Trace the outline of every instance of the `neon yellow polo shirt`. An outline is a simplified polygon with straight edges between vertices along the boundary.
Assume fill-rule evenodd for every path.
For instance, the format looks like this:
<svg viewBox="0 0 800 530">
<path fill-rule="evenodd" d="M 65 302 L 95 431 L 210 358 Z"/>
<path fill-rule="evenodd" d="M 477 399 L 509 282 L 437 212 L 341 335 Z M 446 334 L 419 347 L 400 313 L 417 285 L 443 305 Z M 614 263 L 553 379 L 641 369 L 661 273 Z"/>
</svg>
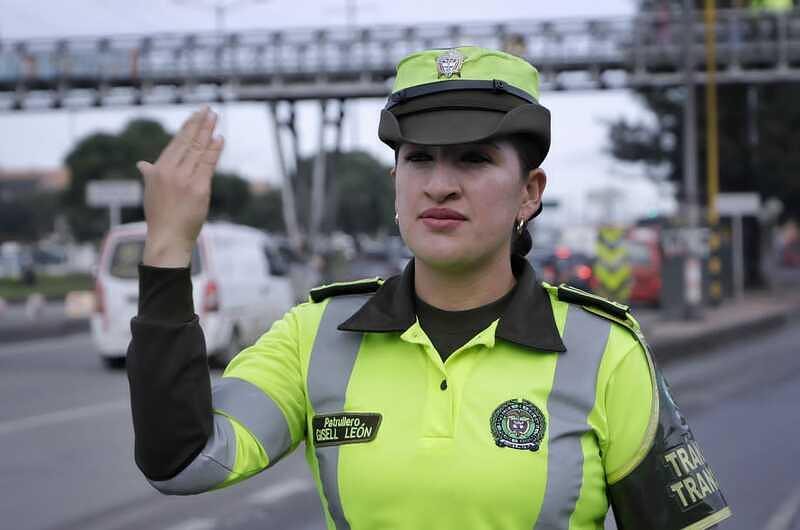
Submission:
<svg viewBox="0 0 800 530">
<path fill-rule="evenodd" d="M 228 428 L 226 477 L 211 483 L 195 470 L 190 492 L 225 487 L 263 471 L 304 441 L 306 457 L 317 485 L 329 529 L 528 529 L 533 528 L 602 529 L 611 496 L 620 528 L 707 528 L 730 514 L 712 472 L 696 450 L 689 466 L 682 466 L 677 449 L 687 455 L 697 447 L 687 427 L 671 428 L 669 422 L 678 417 L 633 319 L 623 307 L 577 291 L 538 283 L 525 260 L 513 263 L 518 286 L 502 316 L 443 361 L 413 313 L 413 264 L 399 278 L 331 286 L 314 291 L 311 300 L 292 309 L 256 342 L 233 359 L 213 392 L 216 438 Z M 669 471 L 667 453 L 676 464 L 677 472 Z M 647 499 L 635 499 L 641 489 Z"/>
</svg>

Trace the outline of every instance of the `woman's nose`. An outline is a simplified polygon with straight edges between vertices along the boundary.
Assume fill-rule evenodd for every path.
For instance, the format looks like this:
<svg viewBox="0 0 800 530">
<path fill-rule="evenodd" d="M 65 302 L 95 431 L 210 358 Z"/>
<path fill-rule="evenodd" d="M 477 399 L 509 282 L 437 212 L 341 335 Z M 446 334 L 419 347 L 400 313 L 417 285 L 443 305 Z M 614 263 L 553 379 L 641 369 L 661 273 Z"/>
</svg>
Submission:
<svg viewBox="0 0 800 530">
<path fill-rule="evenodd" d="M 437 160 L 431 169 L 431 173 L 426 181 L 424 188 L 424 193 L 436 202 L 442 202 L 446 200 L 459 197 L 461 192 L 460 183 L 456 171 L 452 164 L 445 161 Z"/>
</svg>

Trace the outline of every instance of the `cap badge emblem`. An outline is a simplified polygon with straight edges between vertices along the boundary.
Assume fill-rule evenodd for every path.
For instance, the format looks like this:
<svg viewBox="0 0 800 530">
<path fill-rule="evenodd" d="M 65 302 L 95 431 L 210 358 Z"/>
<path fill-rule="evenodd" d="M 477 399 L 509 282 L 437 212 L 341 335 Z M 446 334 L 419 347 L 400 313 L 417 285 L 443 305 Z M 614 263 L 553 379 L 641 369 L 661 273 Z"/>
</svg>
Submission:
<svg viewBox="0 0 800 530">
<path fill-rule="evenodd" d="M 436 60 L 438 75 L 439 79 L 443 76 L 449 79 L 455 75 L 461 77 L 460 72 L 466 57 L 456 49 L 450 49 L 438 56 Z"/>
</svg>

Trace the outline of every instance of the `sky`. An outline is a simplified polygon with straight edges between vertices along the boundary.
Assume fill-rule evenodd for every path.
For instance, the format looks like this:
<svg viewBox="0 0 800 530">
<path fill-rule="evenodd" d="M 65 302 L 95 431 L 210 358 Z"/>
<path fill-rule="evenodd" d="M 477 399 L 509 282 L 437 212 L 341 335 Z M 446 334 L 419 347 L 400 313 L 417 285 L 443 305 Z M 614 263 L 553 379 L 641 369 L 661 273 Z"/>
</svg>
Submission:
<svg viewBox="0 0 800 530">
<path fill-rule="evenodd" d="M 348 21 L 360 25 L 443 23 L 599 16 L 628 16 L 634 12 L 635 0 L 563 0 L 558 2 L 535 0 L 505 0 L 501 2 L 482 2 L 471 0 L 406 1 L 351 0 L 139 0 L 135 2 L 118 0 L 0 0 L 0 40 L 7 41 L 35 38 L 202 31 L 214 30 L 213 3 L 229 4 L 223 24 L 228 31 L 345 25 Z M 543 166 L 549 177 L 545 198 L 557 199 L 565 206 L 560 214 L 579 222 L 596 211 L 586 193 L 594 189 L 611 186 L 626 190 L 625 200 L 620 203 L 623 218 L 672 207 L 663 192 L 643 178 L 641 167 L 618 163 L 608 154 L 607 123 L 617 118 L 652 119 L 629 91 L 542 92 L 540 101 L 552 111 L 552 148 Z M 157 119 L 170 131 L 176 130 L 193 109 L 187 106 L 163 106 L 146 108 L 0 113 L 0 169 L 59 167 L 68 151 L 83 137 L 97 131 L 117 132 L 134 116 Z M 226 146 L 220 169 L 232 170 L 253 181 L 277 183 L 273 135 L 263 103 L 230 103 L 213 107 L 220 115 L 219 131 L 226 137 Z M 377 139 L 378 116 L 383 100 L 361 100 L 349 104 L 345 121 L 344 147 L 365 149 L 388 163 L 392 161 L 392 152 Z M 317 136 L 318 106 L 309 102 L 299 110 L 301 151 L 306 155 L 314 151 Z"/>
</svg>

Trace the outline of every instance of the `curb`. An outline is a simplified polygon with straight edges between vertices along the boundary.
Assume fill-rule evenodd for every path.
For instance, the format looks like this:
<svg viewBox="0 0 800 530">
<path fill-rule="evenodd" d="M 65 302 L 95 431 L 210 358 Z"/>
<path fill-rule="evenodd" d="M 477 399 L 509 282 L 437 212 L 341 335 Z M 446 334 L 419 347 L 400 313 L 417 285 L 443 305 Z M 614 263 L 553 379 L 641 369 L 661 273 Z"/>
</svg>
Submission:
<svg viewBox="0 0 800 530">
<path fill-rule="evenodd" d="M 655 359 L 662 365 L 694 355 L 711 348 L 718 347 L 736 340 L 765 332 L 785 324 L 793 314 L 800 312 L 800 305 L 792 305 L 764 314 L 754 319 L 734 321 L 718 327 L 675 337 L 659 337 L 656 324 L 644 330 Z M 90 323 L 88 318 L 64 319 L 56 323 L 35 323 L 22 326 L 0 327 L 0 344 L 26 341 L 47 338 L 52 338 L 90 331 Z"/>
<path fill-rule="evenodd" d="M 679 337 L 658 337 L 658 332 L 650 333 L 651 339 L 648 341 L 656 361 L 663 365 L 695 355 L 709 349 L 719 347 L 745 337 L 751 337 L 779 327 L 786 323 L 800 308 L 796 306 L 791 306 L 765 314 L 753 319 L 734 321 L 718 327 L 684 335 Z M 649 336 L 646 331 L 645 336 Z"/>
<path fill-rule="evenodd" d="M 55 323 L 37 323 L 21 326 L 12 326 L 0 327 L 0 344 L 29 341 L 31 340 L 49 338 L 55 338 L 72 334 L 90 331 L 90 326 L 89 319 L 81 318 L 74 319 L 65 319 Z"/>
</svg>

